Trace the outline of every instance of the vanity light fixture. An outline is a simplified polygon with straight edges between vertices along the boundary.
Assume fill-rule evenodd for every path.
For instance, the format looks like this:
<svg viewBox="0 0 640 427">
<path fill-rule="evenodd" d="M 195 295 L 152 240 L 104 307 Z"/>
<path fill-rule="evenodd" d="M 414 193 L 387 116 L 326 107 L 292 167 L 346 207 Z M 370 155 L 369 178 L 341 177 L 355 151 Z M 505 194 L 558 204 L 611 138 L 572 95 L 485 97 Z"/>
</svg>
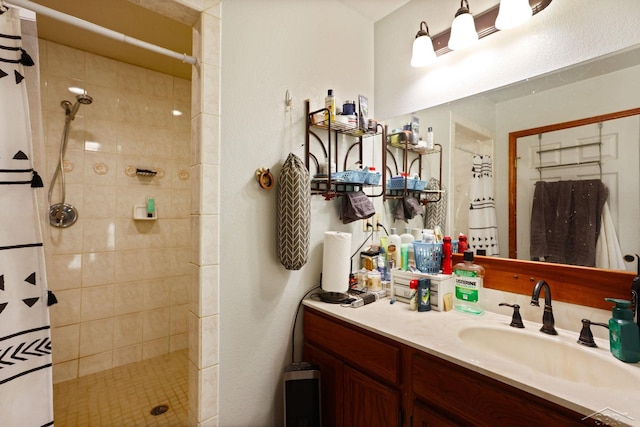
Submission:
<svg viewBox="0 0 640 427">
<path fill-rule="evenodd" d="M 448 44 L 449 49 L 454 50 L 460 50 L 472 45 L 477 42 L 479 38 L 477 33 L 474 19 L 469 10 L 468 0 L 461 0 L 460 7 L 456 13 L 451 28 L 450 38 Z"/>
<path fill-rule="evenodd" d="M 501 0 L 500 2 L 498 15 L 495 22 L 495 27 L 499 30 L 504 30 L 516 27 L 522 24 L 532 17 L 533 11 L 528 0 Z"/>
<path fill-rule="evenodd" d="M 415 38 L 413 43 L 411 63 L 412 67 L 424 67 L 437 58 L 434 50 L 433 43 L 429 34 L 428 26 L 424 20 L 420 24 L 420 28 Z"/>
<path fill-rule="evenodd" d="M 461 49 L 456 40 L 458 38 L 457 29 L 458 19 L 467 20 L 467 28 L 475 40 L 485 37 L 502 29 L 513 28 L 519 19 L 511 18 L 512 14 L 507 12 L 514 10 L 520 11 L 516 15 L 523 19 L 521 23 L 529 19 L 524 15 L 532 16 L 544 10 L 553 0 L 501 0 L 500 4 L 493 7 L 479 14 L 474 16 L 469 13 L 468 0 L 461 0 L 461 5 L 452 24 L 452 27 L 429 38 L 435 51 L 436 56 L 440 56 L 455 49 Z M 421 36 L 422 28 L 422 22 L 420 29 L 414 40 L 414 53 L 416 48 L 416 44 L 419 39 L 428 39 Z M 413 66 L 415 52 L 412 57 L 412 64 Z M 462 6 L 466 3 L 466 7 Z M 428 34 L 428 28 L 426 32 Z"/>
</svg>

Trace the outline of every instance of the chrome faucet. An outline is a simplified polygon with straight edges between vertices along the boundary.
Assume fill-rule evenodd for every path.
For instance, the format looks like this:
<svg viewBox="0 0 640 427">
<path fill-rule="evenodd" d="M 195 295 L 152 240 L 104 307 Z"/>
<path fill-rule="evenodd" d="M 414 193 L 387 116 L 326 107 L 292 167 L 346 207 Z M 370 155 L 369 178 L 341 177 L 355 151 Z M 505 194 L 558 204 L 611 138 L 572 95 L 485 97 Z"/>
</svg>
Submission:
<svg viewBox="0 0 640 427">
<path fill-rule="evenodd" d="M 539 307 L 539 300 L 540 290 L 544 287 L 545 299 L 545 303 L 542 322 L 543 324 L 540 331 L 547 334 L 554 335 L 558 334 L 554 326 L 554 319 L 552 309 L 552 301 L 550 288 L 547 282 L 543 280 L 539 280 L 536 284 L 533 290 L 531 301 L 531 305 Z"/>
</svg>

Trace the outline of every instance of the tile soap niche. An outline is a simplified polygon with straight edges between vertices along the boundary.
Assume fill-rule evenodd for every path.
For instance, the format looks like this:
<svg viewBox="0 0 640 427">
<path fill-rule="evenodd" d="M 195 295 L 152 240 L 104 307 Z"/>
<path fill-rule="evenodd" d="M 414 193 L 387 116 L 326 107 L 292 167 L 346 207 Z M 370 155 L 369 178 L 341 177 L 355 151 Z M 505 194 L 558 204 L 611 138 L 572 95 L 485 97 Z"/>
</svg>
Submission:
<svg viewBox="0 0 640 427">
<path fill-rule="evenodd" d="M 154 196 L 148 196 L 146 205 L 134 205 L 133 210 L 133 220 L 157 220 L 157 208 L 155 202 Z"/>
</svg>

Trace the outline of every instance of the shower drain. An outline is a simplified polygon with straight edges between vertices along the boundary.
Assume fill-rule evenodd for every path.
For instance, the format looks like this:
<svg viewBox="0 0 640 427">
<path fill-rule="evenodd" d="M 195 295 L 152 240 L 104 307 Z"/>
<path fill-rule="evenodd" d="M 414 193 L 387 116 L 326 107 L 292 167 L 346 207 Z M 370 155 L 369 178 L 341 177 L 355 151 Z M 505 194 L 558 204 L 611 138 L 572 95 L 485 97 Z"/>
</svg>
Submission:
<svg viewBox="0 0 640 427">
<path fill-rule="evenodd" d="M 159 406 L 155 406 L 150 412 L 151 415 L 156 416 L 163 414 L 168 411 L 169 408 L 168 405 L 157 405 Z"/>
</svg>

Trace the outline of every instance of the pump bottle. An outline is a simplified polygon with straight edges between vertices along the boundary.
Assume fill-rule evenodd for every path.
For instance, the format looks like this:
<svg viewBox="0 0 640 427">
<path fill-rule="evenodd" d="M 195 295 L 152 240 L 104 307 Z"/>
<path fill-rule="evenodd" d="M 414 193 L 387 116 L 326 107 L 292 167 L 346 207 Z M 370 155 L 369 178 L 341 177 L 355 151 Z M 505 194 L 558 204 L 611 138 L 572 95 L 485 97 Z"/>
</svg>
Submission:
<svg viewBox="0 0 640 427">
<path fill-rule="evenodd" d="M 626 300 L 611 298 L 605 298 L 606 301 L 615 303 L 615 305 L 612 310 L 612 317 L 609 321 L 610 350 L 613 356 L 624 362 L 635 363 L 640 361 L 640 331 L 637 324 L 633 320 L 633 313 L 630 308 L 631 302 Z"/>
</svg>

